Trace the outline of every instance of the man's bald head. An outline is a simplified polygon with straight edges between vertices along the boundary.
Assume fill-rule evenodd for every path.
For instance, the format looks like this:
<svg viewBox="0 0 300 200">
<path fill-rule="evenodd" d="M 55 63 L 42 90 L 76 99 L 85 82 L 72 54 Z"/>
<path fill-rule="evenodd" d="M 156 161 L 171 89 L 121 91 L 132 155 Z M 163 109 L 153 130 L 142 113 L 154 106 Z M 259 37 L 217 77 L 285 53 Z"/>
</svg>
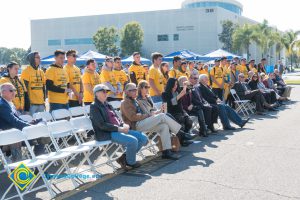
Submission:
<svg viewBox="0 0 300 200">
<path fill-rule="evenodd" d="M 1 97 L 8 101 L 12 101 L 15 97 L 16 91 L 15 86 L 10 83 L 4 83 L 0 85 L 0 87 Z"/>
</svg>

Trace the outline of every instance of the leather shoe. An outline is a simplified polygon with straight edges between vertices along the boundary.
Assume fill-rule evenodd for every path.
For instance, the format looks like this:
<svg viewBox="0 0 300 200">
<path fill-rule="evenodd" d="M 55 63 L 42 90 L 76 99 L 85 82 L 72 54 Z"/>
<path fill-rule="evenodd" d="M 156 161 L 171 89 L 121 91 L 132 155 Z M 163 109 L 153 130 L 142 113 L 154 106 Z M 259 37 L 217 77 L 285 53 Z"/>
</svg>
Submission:
<svg viewBox="0 0 300 200">
<path fill-rule="evenodd" d="M 254 114 L 259 115 L 266 115 L 262 112 L 258 111 Z"/>
<path fill-rule="evenodd" d="M 121 167 L 121 168 L 126 169 L 126 154 L 125 153 L 121 155 L 123 156 L 121 156 L 116 160 L 117 162 Z"/>
<path fill-rule="evenodd" d="M 232 126 L 223 128 L 225 130 L 236 130 L 236 128 L 234 127 L 230 127 Z"/>
<path fill-rule="evenodd" d="M 162 153 L 162 159 L 179 160 L 177 159 L 179 158 L 170 151 L 172 150 L 164 150 Z"/>
<path fill-rule="evenodd" d="M 193 143 L 193 141 L 189 140 L 183 140 L 181 143 L 180 141 L 181 145 L 181 146 L 186 147 Z"/>
<path fill-rule="evenodd" d="M 131 165 L 127 163 L 127 166 L 131 167 L 132 169 L 137 168 L 139 168 L 141 165 L 141 163 L 137 161 L 135 164 Z"/>
<path fill-rule="evenodd" d="M 250 118 L 246 118 L 248 119 L 242 121 L 242 123 L 240 127 L 243 128 L 244 127 L 246 123 L 249 123 L 247 122 L 251 119 Z"/>
</svg>

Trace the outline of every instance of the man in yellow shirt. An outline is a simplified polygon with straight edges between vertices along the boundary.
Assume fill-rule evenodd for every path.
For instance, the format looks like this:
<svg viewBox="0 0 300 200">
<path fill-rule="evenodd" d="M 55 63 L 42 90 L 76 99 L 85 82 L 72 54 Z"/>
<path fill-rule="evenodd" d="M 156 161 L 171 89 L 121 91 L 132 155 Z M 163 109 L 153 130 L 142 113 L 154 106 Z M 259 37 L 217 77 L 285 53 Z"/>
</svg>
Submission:
<svg viewBox="0 0 300 200">
<path fill-rule="evenodd" d="M 181 57 L 177 56 L 174 56 L 173 61 L 173 67 L 169 72 L 169 78 L 174 78 L 178 79 L 180 77 L 180 73 L 179 70 L 178 70 L 181 65 Z"/>
<path fill-rule="evenodd" d="M 155 52 L 156 53 L 152 53 L 151 58 L 152 56 L 152 61 L 153 65 L 150 67 L 149 74 L 149 80 L 150 90 L 149 92 L 152 99 L 154 103 L 161 102 L 162 102 L 162 98 L 161 96 L 164 91 L 163 79 L 163 75 L 160 70 L 160 66 L 162 62 L 163 55 L 161 53 Z"/>
<path fill-rule="evenodd" d="M 182 61 L 180 67 L 178 69 L 179 73 L 179 77 L 184 76 L 188 78 L 189 77 L 189 73 L 187 71 L 187 62 L 186 61 Z"/>
<path fill-rule="evenodd" d="M 125 86 L 129 81 L 129 77 L 128 76 L 124 70 L 122 70 L 122 66 L 121 59 L 120 57 L 115 57 L 114 60 L 114 68 L 113 72 L 115 77 L 118 83 L 119 81 L 121 85 L 121 88 L 120 93 L 117 94 L 116 97 L 118 100 L 122 100 L 123 98 L 123 93 Z"/>
<path fill-rule="evenodd" d="M 248 77 L 248 71 L 249 71 L 247 66 L 246 65 L 246 60 L 247 59 L 243 58 L 242 57 L 240 65 L 238 65 L 236 71 L 237 69 L 238 73 L 243 73 L 245 77 L 246 80 Z"/>
<path fill-rule="evenodd" d="M 25 68 L 22 72 L 21 74 L 21 78 L 24 82 L 28 92 L 30 104 L 30 110 L 29 108 L 30 115 L 33 115 L 34 113 L 41 112 L 45 111 L 45 83 L 46 83 L 44 71 L 40 69 L 39 64 L 40 66 L 40 56 L 38 52 L 33 52 L 29 54 L 28 53 L 27 59 L 30 65 Z"/>
<path fill-rule="evenodd" d="M 253 71 L 256 75 L 258 73 L 258 71 L 255 64 L 255 60 L 253 58 L 251 61 L 250 59 L 249 66 L 249 70 Z"/>
<path fill-rule="evenodd" d="M 140 59 L 141 57 L 139 52 L 134 52 L 133 55 L 134 62 L 132 64 L 129 68 L 128 70 L 131 82 L 135 83 L 137 85 L 142 80 L 146 80 L 146 77 L 144 68 L 141 63 Z"/>
<path fill-rule="evenodd" d="M 210 71 L 210 75 L 212 82 L 212 89 L 215 94 L 219 97 L 219 99 L 223 100 L 224 86 L 224 77 L 223 68 L 220 67 L 220 60 L 218 59 L 216 60 L 215 61 L 215 65 Z"/>
<path fill-rule="evenodd" d="M 121 93 L 122 93 L 122 87 L 120 82 L 116 79 L 115 74 L 113 71 L 113 69 L 114 61 L 112 57 L 107 57 L 103 66 L 102 69 L 100 76 L 100 82 L 108 87 L 111 90 L 108 92 L 108 96 L 107 101 L 110 101 L 121 100 L 116 97 Z"/>
<path fill-rule="evenodd" d="M 82 106 L 83 91 L 83 87 L 81 79 L 81 73 L 79 68 L 75 65 L 77 56 L 77 51 L 75 50 L 70 50 L 66 52 L 67 59 L 67 63 L 64 67 L 64 70 L 67 72 L 69 80 L 70 85 L 69 86 L 72 91 L 69 96 L 69 107 L 73 107 Z"/>
<path fill-rule="evenodd" d="M 84 89 L 83 97 L 83 101 L 85 105 L 90 105 L 94 100 L 94 98 L 93 89 L 95 85 L 100 84 L 100 77 L 98 73 L 96 71 L 96 61 L 93 59 L 89 59 L 86 64 L 86 67 L 83 75 L 82 76 L 82 81 Z"/>
<path fill-rule="evenodd" d="M 46 73 L 46 86 L 48 93 L 48 99 L 50 106 L 50 113 L 54 110 L 61 109 L 68 109 L 69 107 L 68 100 L 69 102 L 69 96 L 68 96 L 71 91 L 69 88 L 69 81 L 68 76 L 66 72 L 63 68 L 63 66 L 65 59 L 65 52 L 61 50 L 56 50 L 54 53 L 55 59 L 55 63 L 51 65 L 50 66 L 47 70 Z"/>
</svg>

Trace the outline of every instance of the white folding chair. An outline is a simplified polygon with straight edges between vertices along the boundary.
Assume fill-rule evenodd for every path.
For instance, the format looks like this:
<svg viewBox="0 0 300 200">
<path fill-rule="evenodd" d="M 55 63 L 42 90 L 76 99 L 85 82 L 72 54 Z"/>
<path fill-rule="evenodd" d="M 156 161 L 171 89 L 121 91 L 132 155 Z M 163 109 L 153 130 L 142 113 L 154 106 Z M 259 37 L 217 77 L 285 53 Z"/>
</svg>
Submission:
<svg viewBox="0 0 300 200">
<path fill-rule="evenodd" d="M 159 109 L 157 110 L 161 109 L 162 103 L 164 102 L 156 102 L 158 103 L 154 103 L 154 108 Z"/>
<path fill-rule="evenodd" d="M 86 115 L 89 116 L 90 114 L 90 105 L 85 105 L 84 107 Z"/>
<path fill-rule="evenodd" d="M 236 111 L 238 114 L 239 112 L 243 113 L 244 116 L 249 116 L 249 114 L 248 110 L 249 108 L 252 113 L 252 110 L 250 106 L 251 101 L 249 100 L 241 100 L 237 94 L 235 89 L 230 89 L 230 91 L 234 99 L 234 103 L 235 102 L 237 106 Z"/>
<path fill-rule="evenodd" d="M 108 103 L 116 110 L 119 110 L 121 106 L 121 101 L 112 101 Z"/>
<path fill-rule="evenodd" d="M 33 170 L 36 174 L 36 178 L 32 182 L 28 183 L 28 179 L 34 175 L 30 176 L 30 172 L 26 170 L 22 173 L 22 179 L 16 172 L 15 176 L 18 180 L 14 180 L 25 185 L 27 182 L 28 184 L 22 192 L 15 183 L 11 184 L 4 193 L 1 198 L 1 200 L 7 199 L 11 199 L 17 197 L 24 200 L 24 195 L 38 190 L 42 188 L 46 188 L 52 198 L 56 195 L 53 192 L 50 185 L 44 176 L 44 172 L 43 167 L 47 162 L 47 160 L 41 160 L 34 157 L 30 159 L 23 160 L 9 164 L 6 159 L 0 147 L 0 155 L 4 165 L 7 174 L 9 174 L 22 163 L 33 172 Z M 26 145 L 30 145 L 20 130 L 14 129 L 3 131 L 0 132 L 0 146 L 13 144 L 25 141 Z M 9 192 L 14 186 L 18 194 L 16 194 L 7 198 L 6 197 Z M 43 183 L 40 185 L 34 188 L 33 187 L 41 177 Z M 22 170 L 17 170 L 20 171 Z"/>
<path fill-rule="evenodd" d="M 67 159 L 73 157 L 72 153 L 68 152 L 56 152 L 56 151 L 41 155 L 36 156 L 32 150 L 31 146 L 30 145 L 27 141 L 30 140 L 46 137 L 50 137 L 50 133 L 47 126 L 42 124 L 37 124 L 39 125 L 30 126 L 23 128 L 22 132 L 25 137 L 27 140 L 25 142 L 28 149 L 32 157 L 39 160 L 45 160 L 50 163 L 44 168 L 44 171 L 47 171 L 52 165 L 58 161 L 62 161 L 62 165 L 54 174 L 57 176 L 61 174 L 61 173 L 65 171 L 66 173 L 71 174 L 70 169 L 68 165 L 71 159 L 68 162 Z M 73 186 L 76 188 L 79 185 L 72 179 Z M 50 179 L 49 181 L 51 184 L 54 180 Z"/>
<path fill-rule="evenodd" d="M 27 122 L 31 122 L 33 119 L 33 117 L 29 115 L 20 115 L 19 117 L 23 120 Z"/>
<path fill-rule="evenodd" d="M 72 117 L 77 117 L 81 116 L 86 115 L 86 113 L 84 107 L 80 106 L 76 107 L 73 107 L 69 108 L 69 110 L 71 114 Z"/>
<path fill-rule="evenodd" d="M 53 121 L 52 115 L 48 112 L 46 111 L 44 112 L 42 112 L 34 113 L 33 116 L 34 119 L 42 119 L 48 122 L 51 121 Z"/>
<path fill-rule="evenodd" d="M 87 161 L 90 167 L 93 172 L 98 173 L 95 169 L 94 166 L 88 157 L 89 155 L 90 150 L 92 150 L 92 147 L 88 145 L 81 145 L 80 139 L 78 137 L 73 131 L 74 129 L 69 121 L 65 120 L 61 120 L 59 121 L 51 122 L 47 124 L 48 127 L 50 132 L 51 138 L 57 152 L 69 152 L 73 154 L 73 155 L 72 159 L 76 157 L 78 155 L 82 153 L 83 153 L 84 157 L 84 161 Z M 70 137 L 70 136 L 74 136 L 76 140 L 76 142 L 80 145 L 72 145 L 68 144 L 68 140 L 66 139 Z M 85 163 L 81 162 L 77 167 L 76 171 L 79 171 L 80 167 Z M 60 141 L 61 139 L 62 143 L 60 146 L 58 143 L 59 139 Z"/>
<path fill-rule="evenodd" d="M 53 118 L 55 121 L 60 120 L 67 119 L 71 118 L 71 113 L 66 109 L 60 109 L 52 111 L 52 113 L 51 113 Z"/>
<path fill-rule="evenodd" d="M 94 149 L 89 153 L 88 157 L 91 155 L 98 149 L 102 152 L 94 162 L 95 163 L 103 156 L 104 156 L 108 159 L 107 163 L 102 163 L 99 165 L 95 165 L 93 164 L 94 167 L 97 167 L 101 165 L 107 164 L 112 167 L 112 168 L 115 172 L 117 168 L 114 166 L 112 162 L 114 157 L 116 153 L 116 151 L 112 152 L 110 157 L 108 154 L 108 150 L 112 147 L 112 143 L 110 140 L 106 141 L 100 141 L 92 140 L 92 141 L 80 143 L 80 145 L 87 146 Z M 74 133 L 75 131 L 76 133 L 84 131 L 84 132 L 93 131 L 93 128 L 91 120 L 88 117 L 84 116 L 82 117 L 72 118 L 70 121 L 70 122 L 74 129 Z M 82 160 L 83 164 L 85 161 L 86 160 Z"/>
</svg>

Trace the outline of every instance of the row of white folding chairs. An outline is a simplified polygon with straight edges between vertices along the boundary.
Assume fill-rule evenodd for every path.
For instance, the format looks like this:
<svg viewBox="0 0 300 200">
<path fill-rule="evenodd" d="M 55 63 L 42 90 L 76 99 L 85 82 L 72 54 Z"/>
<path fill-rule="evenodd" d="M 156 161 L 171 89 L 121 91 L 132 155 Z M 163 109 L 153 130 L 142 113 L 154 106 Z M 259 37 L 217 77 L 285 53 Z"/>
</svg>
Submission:
<svg viewBox="0 0 300 200">
<path fill-rule="evenodd" d="M 1 198 L 2 199 L 10 199 L 16 197 L 23 199 L 24 195 L 42 188 L 46 188 L 52 198 L 56 195 L 52 188 L 53 180 L 47 180 L 44 175 L 46 170 L 56 162 L 61 160 L 62 166 L 58 168 L 55 174 L 58 175 L 64 172 L 70 174 L 69 162 L 80 154 L 84 154 L 84 159 L 79 163 L 75 172 L 76 173 L 85 162 L 88 162 L 90 168 L 94 173 L 98 173 L 95 169 L 97 161 L 103 156 L 107 157 L 107 162 L 100 164 L 103 165 L 105 164 L 111 166 L 114 172 L 116 168 L 112 163 L 111 156 L 107 153 L 112 143 L 111 141 L 91 141 L 82 143 L 75 132 L 82 131 L 87 131 L 92 129 L 91 123 L 88 117 L 82 116 L 83 117 L 73 118 L 69 121 L 65 120 L 50 122 L 46 125 L 42 124 L 26 127 L 21 131 L 16 129 L 12 129 L 0 132 L 0 146 L 13 144 L 20 142 L 25 142 L 30 154 L 30 158 L 14 163 L 8 163 L 3 153 L 0 148 L 0 155 L 5 169 L 8 174 L 14 169 L 22 162 L 30 169 L 36 169 L 38 172 L 34 181 L 30 183 L 24 191 L 22 191 L 13 183 L 9 186 Z M 41 138 L 44 137 L 50 137 L 56 151 L 43 155 L 35 156 L 35 155 L 28 141 L 35 139 Z M 91 162 L 89 157 L 99 148 L 102 152 L 94 163 Z M 79 145 L 71 145 L 67 144 L 66 138 L 72 134 L 76 139 Z M 17 190 L 17 194 L 11 197 L 5 198 L 6 196 L 13 187 Z M 43 184 L 35 188 L 34 187 L 37 182 L 40 178 L 43 180 Z M 63 141 L 65 147 L 61 147 L 58 144 L 58 140 Z M 79 184 L 72 178 L 72 183 L 76 188 Z"/>
</svg>

